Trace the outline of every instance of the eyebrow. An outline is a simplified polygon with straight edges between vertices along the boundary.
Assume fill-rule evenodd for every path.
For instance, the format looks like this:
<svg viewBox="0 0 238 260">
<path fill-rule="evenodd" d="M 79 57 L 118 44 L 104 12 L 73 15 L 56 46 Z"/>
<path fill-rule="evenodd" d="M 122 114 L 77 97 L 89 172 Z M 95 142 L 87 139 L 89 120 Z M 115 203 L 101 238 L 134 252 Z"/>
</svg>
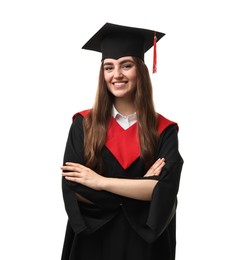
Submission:
<svg viewBox="0 0 238 260">
<path fill-rule="evenodd" d="M 120 65 L 124 63 L 129 62 L 134 63 L 134 61 L 130 59 L 124 59 L 126 60 L 121 60 L 123 61 L 119 62 Z M 112 62 L 106 62 L 102 65 L 104 66 L 107 65 L 111 65 L 114 63 Z"/>
</svg>

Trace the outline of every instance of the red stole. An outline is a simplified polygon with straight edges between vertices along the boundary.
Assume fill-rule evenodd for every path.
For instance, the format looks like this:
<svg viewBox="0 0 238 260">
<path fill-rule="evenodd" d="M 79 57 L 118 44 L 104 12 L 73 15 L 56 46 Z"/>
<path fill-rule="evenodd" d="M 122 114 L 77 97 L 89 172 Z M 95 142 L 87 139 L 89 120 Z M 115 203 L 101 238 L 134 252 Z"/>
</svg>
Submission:
<svg viewBox="0 0 238 260">
<path fill-rule="evenodd" d="M 127 129 L 123 129 L 112 116 L 109 121 L 107 134 L 105 146 L 107 147 L 120 164 L 124 169 L 128 168 L 140 155 L 140 151 L 138 135 L 138 127 L 137 123 L 134 124 Z M 160 135 L 169 125 L 173 124 L 177 125 L 175 122 L 171 121 L 159 114 L 158 115 L 158 131 Z M 84 117 L 92 110 L 85 110 L 77 113 L 73 116 L 73 120 L 79 113 Z"/>
</svg>

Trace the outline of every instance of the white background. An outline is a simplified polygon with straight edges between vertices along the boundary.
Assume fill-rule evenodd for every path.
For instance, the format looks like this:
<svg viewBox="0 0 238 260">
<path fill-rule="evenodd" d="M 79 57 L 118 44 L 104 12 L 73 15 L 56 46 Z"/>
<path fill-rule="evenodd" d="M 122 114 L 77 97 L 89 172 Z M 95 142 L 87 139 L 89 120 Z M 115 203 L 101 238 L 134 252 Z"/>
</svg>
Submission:
<svg viewBox="0 0 238 260">
<path fill-rule="evenodd" d="M 179 124 L 180 151 L 185 161 L 180 184 L 177 229 L 177 260 L 238 259 L 237 242 L 238 220 L 237 205 L 237 146 L 237 97 L 235 90 L 238 86 L 237 73 L 238 57 L 237 14 L 236 1 L 205 0 L 195 1 L 190 0 L 144 1 L 64 1 L 58 0 L 22 1 L 2 0 L 0 4 L 0 126 L 1 177 L 0 200 L 0 236 L 1 240 L 0 259 L 7 260 L 19 259 L 32 260 L 60 260 L 66 222 L 66 218 L 61 191 L 61 175 L 60 169 L 66 140 L 72 116 L 75 112 L 91 107 L 96 90 L 101 54 L 80 49 L 82 45 L 106 22 L 145 28 L 165 32 L 166 36 L 158 42 L 158 73 L 151 75 L 154 88 L 154 97 L 157 111 Z M 150 70 L 152 66 L 152 52 L 148 51 L 145 60 Z"/>
</svg>

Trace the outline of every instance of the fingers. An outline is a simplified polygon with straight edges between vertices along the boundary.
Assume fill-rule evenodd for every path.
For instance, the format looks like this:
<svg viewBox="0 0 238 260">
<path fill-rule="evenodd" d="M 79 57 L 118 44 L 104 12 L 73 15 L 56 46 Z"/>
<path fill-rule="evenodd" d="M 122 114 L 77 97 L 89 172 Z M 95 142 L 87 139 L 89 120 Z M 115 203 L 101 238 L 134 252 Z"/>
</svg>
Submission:
<svg viewBox="0 0 238 260">
<path fill-rule="evenodd" d="M 101 189 L 100 182 L 101 184 L 101 179 L 104 178 L 89 168 L 80 164 L 70 162 L 65 165 L 61 167 L 62 173 L 62 175 L 66 180 L 78 183 L 93 189 L 97 190 Z"/>
<path fill-rule="evenodd" d="M 74 166 L 63 166 L 61 167 L 62 173 L 62 175 L 66 180 L 79 183 L 81 182 L 82 174 L 79 170 L 80 169 Z"/>
<path fill-rule="evenodd" d="M 67 162 L 66 162 L 64 166 L 61 167 L 62 172 L 62 176 L 63 176 L 68 180 L 76 182 L 80 182 L 79 178 L 80 179 L 84 178 L 89 172 L 89 169 L 86 167 L 82 165 L 77 163 Z"/>
<path fill-rule="evenodd" d="M 64 176 L 66 180 L 74 182 L 80 183 L 80 179 L 77 177 L 68 176 Z"/>
<path fill-rule="evenodd" d="M 83 166 L 81 164 L 77 163 L 70 162 L 66 162 L 65 164 L 71 166 Z"/>
<path fill-rule="evenodd" d="M 66 162 L 64 166 L 61 167 L 62 170 L 65 171 L 79 172 L 86 168 L 87 167 L 85 167 L 82 165 L 77 163 L 67 162 Z"/>
<path fill-rule="evenodd" d="M 144 176 L 144 177 L 153 176 L 159 176 L 159 174 L 161 173 L 163 166 L 164 168 L 165 163 L 165 159 L 164 158 L 160 159 L 160 157 L 150 168 Z"/>
<path fill-rule="evenodd" d="M 66 165 L 62 166 L 61 168 L 62 172 L 62 176 L 64 176 L 67 180 L 76 181 L 78 180 L 76 179 L 80 177 L 80 167 L 81 165 L 76 163 L 66 162 Z"/>
<path fill-rule="evenodd" d="M 62 175 L 66 177 L 70 177 L 68 176 L 75 177 L 80 177 L 80 173 L 78 172 L 71 171 L 69 172 L 62 172 Z"/>
</svg>

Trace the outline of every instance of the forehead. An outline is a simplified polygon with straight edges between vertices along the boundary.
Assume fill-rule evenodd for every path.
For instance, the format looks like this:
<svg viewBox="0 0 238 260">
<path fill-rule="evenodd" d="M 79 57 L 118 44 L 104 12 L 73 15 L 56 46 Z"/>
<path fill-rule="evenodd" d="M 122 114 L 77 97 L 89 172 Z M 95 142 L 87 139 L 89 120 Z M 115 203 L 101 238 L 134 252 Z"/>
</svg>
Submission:
<svg viewBox="0 0 238 260">
<path fill-rule="evenodd" d="M 133 62 L 134 60 L 132 56 L 126 56 L 116 59 L 108 58 L 104 59 L 103 64 L 115 64 L 119 63 L 118 64 L 130 61 Z"/>
</svg>

